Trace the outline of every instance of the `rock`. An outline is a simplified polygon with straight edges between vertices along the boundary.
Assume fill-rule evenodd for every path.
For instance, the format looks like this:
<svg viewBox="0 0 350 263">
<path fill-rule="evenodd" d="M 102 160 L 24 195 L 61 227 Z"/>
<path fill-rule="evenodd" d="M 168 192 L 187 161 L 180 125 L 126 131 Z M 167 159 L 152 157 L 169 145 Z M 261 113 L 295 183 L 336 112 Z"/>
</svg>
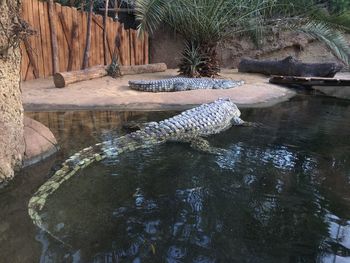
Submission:
<svg viewBox="0 0 350 263">
<path fill-rule="evenodd" d="M 326 95 L 338 98 L 350 100 L 350 86 L 313 86 L 313 88 L 325 94 Z"/>
<path fill-rule="evenodd" d="M 338 98 L 350 100 L 350 85 L 348 86 L 320 86 L 314 85 L 313 88 L 325 94 L 326 95 Z M 349 71 L 347 72 L 343 72 L 336 74 L 335 78 L 337 78 L 345 80 L 350 80 L 350 73 Z"/>
<path fill-rule="evenodd" d="M 14 170 L 20 168 L 22 161 L 22 156 L 24 151 L 23 134 L 23 108 L 21 99 L 20 80 L 21 55 L 19 47 L 13 48 L 8 46 L 8 39 L 10 30 L 4 30 L 12 28 L 11 23 L 16 20 L 10 15 L 10 10 L 16 8 L 12 5 L 18 5 L 17 1 L 0 1 L 0 20 L 1 24 L 0 29 L 0 183 L 10 180 L 14 175 Z"/>
<path fill-rule="evenodd" d="M 36 163 L 46 158 L 54 153 L 58 150 L 57 142 L 52 132 L 44 125 L 39 122 L 27 117 L 24 117 L 24 133 L 25 147 L 24 160 L 23 167 Z"/>
</svg>

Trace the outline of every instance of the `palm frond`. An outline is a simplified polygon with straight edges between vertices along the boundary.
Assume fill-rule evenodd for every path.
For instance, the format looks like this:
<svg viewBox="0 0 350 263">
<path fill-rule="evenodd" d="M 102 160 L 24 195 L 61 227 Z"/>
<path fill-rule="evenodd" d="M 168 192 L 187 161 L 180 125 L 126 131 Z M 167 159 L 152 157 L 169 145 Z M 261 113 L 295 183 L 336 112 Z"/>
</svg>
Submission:
<svg viewBox="0 0 350 263">
<path fill-rule="evenodd" d="M 201 75 L 205 74 L 212 75 L 218 72 L 218 63 L 215 59 L 216 53 L 215 49 L 218 42 L 239 34 L 248 34 L 259 43 L 263 36 L 272 29 L 281 31 L 286 30 L 297 30 L 323 42 L 330 48 L 334 55 L 346 63 L 350 64 L 350 47 L 341 32 L 350 31 L 350 14 L 333 15 L 323 11 L 325 7 L 324 1 L 314 0 L 201 0 L 137 0 L 136 5 L 136 17 L 140 23 L 139 31 L 147 31 L 151 33 L 162 23 L 166 24 L 180 34 L 189 43 L 197 43 L 199 50 L 186 48 L 183 59 L 184 71 L 192 72 L 196 71 L 191 66 L 200 64 L 200 67 L 195 66 Z M 203 63 L 198 58 L 203 59 L 205 53 L 207 57 Z"/>
<path fill-rule="evenodd" d="M 330 49 L 333 54 L 339 59 L 343 61 L 346 65 L 350 65 L 350 48 L 348 42 L 343 35 L 341 31 L 335 30 L 325 23 L 320 22 L 310 21 L 297 30 L 311 37 L 319 40 L 327 45 Z"/>
<path fill-rule="evenodd" d="M 165 0 L 139 0 L 137 1 L 136 2 L 135 8 L 136 14 L 136 20 L 138 20 L 140 24 L 139 23 L 138 29 L 139 33 L 146 32 L 152 33 L 157 27 L 164 19 L 166 16 L 168 10 L 167 7 L 167 1 Z"/>
<path fill-rule="evenodd" d="M 350 32 L 350 11 L 342 13 L 336 14 L 328 14 L 330 13 L 323 11 L 325 10 L 316 10 L 309 16 L 315 21 L 319 21 L 325 23 L 334 28 L 345 31 L 346 32 Z"/>
</svg>

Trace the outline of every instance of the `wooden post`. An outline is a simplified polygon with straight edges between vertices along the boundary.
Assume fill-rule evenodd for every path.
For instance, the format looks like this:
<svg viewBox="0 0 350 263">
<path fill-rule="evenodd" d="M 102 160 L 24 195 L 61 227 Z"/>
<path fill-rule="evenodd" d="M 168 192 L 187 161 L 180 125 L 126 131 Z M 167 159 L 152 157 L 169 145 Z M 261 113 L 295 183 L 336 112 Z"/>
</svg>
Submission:
<svg viewBox="0 0 350 263">
<path fill-rule="evenodd" d="M 24 38 L 23 43 L 24 41 L 25 48 L 27 52 L 29 60 L 29 64 L 31 64 L 33 68 L 34 77 L 37 78 L 39 78 L 39 73 L 35 60 L 30 44 L 28 40 L 29 39 Z"/>
<path fill-rule="evenodd" d="M 78 24 L 75 22 L 73 22 L 72 30 L 71 35 L 71 49 L 70 56 L 68 64 L 68 69 L 69 71 L 72 70 L 73 66 L 73 62 L 74 58 L 77 53 L 75 47 L 76 46 L 75 43 L 77 41 L 78 35 Z"/>
<path fill-rule="evenodd" d="M 49 20 L 51 35 L 52 52 L 53 72 L 54 74 L 58 72 L 59 71 L 59 67 L 58 48 L 57 39 L 55 21 L 54 22 L 55 17 L 54 6 L 53 0 L 48 0 L 48 10 Z"/>
<path fill-rule="evenodd" d="M 60 19 L 65 37 L 67 42 L 69 51 L 69 55 L 67 71 L 71 71 L 73 66 L 73 61 L 75 53 L 74 46 L 74 42 L 77 37 L 77 32 L 78 26 L 76 22 L 74 22 L 72 28 L 71 32 L 70 32 L 68 24 L 66 22 L 65 17 L 63 12 L 60 12 L 58 15 Z"/>
<path fill-rule="evenodd" d="M 107 65 L 108 61 L 108 51 L 107 34 L 107 24 L 108 12 L 108 8 L 109 0 L 106 0 L 105 11 L 103 23 L 104 23 L 103 32 L 103 36 L 104 54 L 104 65 Z"/>
<path fill-rule="evenodd" d="M 83 62 L 82 69 L 84 69 L 88 67 L 89 57 L 90 48 L 91 42 L 91 24 L 92 20 L 93 4 L 94 1 L 92 0 L 90 0 L 90 8 L 88 16 L 87 26 L 86 43 L 85 49 L 84 52 Z"/>
</svg>

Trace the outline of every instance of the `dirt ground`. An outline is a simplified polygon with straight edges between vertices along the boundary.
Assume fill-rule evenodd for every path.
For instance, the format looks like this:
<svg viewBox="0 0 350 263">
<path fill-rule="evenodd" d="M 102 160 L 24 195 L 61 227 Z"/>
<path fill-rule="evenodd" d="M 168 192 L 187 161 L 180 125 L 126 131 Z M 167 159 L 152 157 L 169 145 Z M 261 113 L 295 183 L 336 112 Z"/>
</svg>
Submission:
<svg viewBox="0 0 350 263">
<path fill-rule="evenodd" d="M 124 76 L 118 79 L 107 77 L 72 84 L 67 87 L 61 89 L 55 88 L 53 83 L 52 78 L 27 81 L 22 83 L 22 94 L 24 107 L 25 111 L 54 111 L 77 110 L 88 110 L 92 109 L 97 110 L 109 109 L 118 110 L 162 110 L 185 109 L 196 105 L 213 101 L 218 98 L 223 97 L 229 97 L 240 107 L 260 107 L 269 106 L 288 99 L 295 95 L 295 92 L 283 87 L 268 83 L 268 77 L 257 74 L 249 74 L 239 73 L 235 70 L 224 69 L 220 77 L 238 80 L 244 80 L 245 84 L 239 87 L 226 90 L 198 90 L 179 92 L 169 92 L 155 93 L 143 92 L 132 90 L 128 87 L 128 81 L 138 79 L 158 79 L 172 77 L 177 75 L 176 70 L 168 70 L 165 72 Z"/>
</svg>

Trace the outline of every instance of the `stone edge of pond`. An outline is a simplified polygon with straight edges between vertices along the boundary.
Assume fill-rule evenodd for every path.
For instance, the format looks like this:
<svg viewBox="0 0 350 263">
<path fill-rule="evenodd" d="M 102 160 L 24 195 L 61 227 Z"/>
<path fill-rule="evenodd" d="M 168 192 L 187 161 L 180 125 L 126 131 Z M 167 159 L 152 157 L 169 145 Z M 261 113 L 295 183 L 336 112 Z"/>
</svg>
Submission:
<svg viewBox="0 0 350 263">
<path fill-rule="evenodd" d="M 39 103 L 41 104 L 33 103 L 25 103 L 24 108 L 25 112 L 43 112 L 76 111 L 90 111 L 94 110 L 101 111 L 105 110 L 118 111 L 164 111 L 181 110 L 185 110 L 199 105 L 203 103 L 158 103 L 147 102 L 143 103 L 136 103 L 114 104 L 108 104 L 104 105 L 98 104 L 85 105 L 69 104 L 51 104 Z M 295 91 L 286 89 L 286 93 L 281 96 L 272 97 L 268 99 L 256 102 L 257 103 L 241 103 L 237 102 L 233 99 L 239 108 L 261 108 L 270 107 L 275 105 L 279 103 L 287 101 L 296 95 Z"/>
<path fill-rule="evenodd" d="M 37 121 L 28 117 L 24 117 L 24 128 L 25 150 L 22 168 L 24 168 L 35 164 L 43 160 L 56 153 L 59 149 L 56 138 L 48 127 Z"/>
</svg>

